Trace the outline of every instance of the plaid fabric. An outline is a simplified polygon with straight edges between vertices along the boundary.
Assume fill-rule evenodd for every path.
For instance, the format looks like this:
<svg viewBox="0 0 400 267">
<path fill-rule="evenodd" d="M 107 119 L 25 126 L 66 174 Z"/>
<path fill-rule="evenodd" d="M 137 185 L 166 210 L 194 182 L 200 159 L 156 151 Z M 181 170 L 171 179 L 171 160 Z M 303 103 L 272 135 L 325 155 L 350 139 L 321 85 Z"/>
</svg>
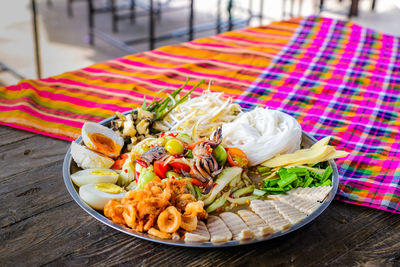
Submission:
<svg viewBox="0 0 400 267">
<path fill-rule="evenodd" d="M 332 142 L 336 147 L 351 152 L 347 158 L 337 160 L 340 177 L 339 189 L 337 199 L 343 201 L 393 212 L 400 213 L 400 117 L 400 38 L 378 33 L 372 30 L 361 27 L 348 22 L 318 17 L 309 17 L 303 21 L 288 45 L 280 53 L 238 101 L 242 105 L 249 108 L 259 105 L 281 110 L 297 118 L 304 130 L 312 134 L 318 139 L 328 135 L 333 136 Z"/>
</svg>

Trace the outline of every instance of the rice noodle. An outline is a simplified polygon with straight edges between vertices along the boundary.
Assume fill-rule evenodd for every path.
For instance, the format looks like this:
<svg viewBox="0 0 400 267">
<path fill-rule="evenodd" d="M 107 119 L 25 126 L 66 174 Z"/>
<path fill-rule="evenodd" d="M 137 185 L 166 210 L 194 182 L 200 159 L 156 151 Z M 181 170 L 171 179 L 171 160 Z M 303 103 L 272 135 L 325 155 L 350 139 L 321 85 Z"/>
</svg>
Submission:
<svg viewBox="0 0 400 267">
<path fill-rule="evenodd" d="M 223 144 L 229 147 L 235 147 L 239 148 L 245 152 L 248 158 L 250 166 L 254 166 L 271 158 L 276 155 L 280 154 L 291 153 L 299 149 L 301 140 L 302 130 L 300 125 L 295 118 L 280 111 L 260 108 L 257 108 L 251 111 L 242 114 L 232 122 L 222 125 L 223 140 Z"/>
</svg>

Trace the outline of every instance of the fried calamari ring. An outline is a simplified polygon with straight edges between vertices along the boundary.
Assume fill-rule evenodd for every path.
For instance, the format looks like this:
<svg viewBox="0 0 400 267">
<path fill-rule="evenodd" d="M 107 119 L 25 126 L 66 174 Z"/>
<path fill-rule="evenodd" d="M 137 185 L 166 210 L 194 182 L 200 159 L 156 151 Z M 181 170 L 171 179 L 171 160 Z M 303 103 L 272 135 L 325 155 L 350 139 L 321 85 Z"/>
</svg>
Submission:
<svg viewBox="0 0 400 267">
<path fill-rule="evenodd" d="M 171 238 L 171 234 L 162 232 L 154 228 L 151 228 L 148 230 L 148 234 L 164 239 L 169 239 Z"/>
<path fill-rule="evenodd" d="M 124 206 L 124 210 L 122 214 L 122 215 L 125 221 L 126 225 L 132 228 L 134 228 L 136 225 L 137 214 L 135 208 L 134 209 L 133 205 L 126 205 Z"/>
<path fill-rule="evenodd" d="M 185 230 L 190 232 L 196 229 L 197 227 L 197 221 L 198 221 L 196 216 L 182 215 L 182 221 L 180 227 Z"/>
<path fill-rule="evenodd" d="M 158 228 L 163 232 L 170 233 L 172 233 L 178 230 L 180 226 L 182 221 L 181 214 L 174 206 L 170 206 L 162 212 L 160 214 L 157 221 Z"/>
</svg>

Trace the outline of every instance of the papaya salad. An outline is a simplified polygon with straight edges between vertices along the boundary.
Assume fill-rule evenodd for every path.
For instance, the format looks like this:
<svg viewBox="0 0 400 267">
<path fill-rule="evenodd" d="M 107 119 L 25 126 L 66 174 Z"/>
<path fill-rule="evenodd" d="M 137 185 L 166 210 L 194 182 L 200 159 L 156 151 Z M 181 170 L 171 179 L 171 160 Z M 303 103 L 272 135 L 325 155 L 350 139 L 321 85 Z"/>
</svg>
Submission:
<svg viewBox="0 0 400 267">
<path fill-rule="evenodd" d="M 205 81 L 200 82 L 185 94 L 181 93 L 187 83 L 170 93 L 161 92 L 166 98 L 156 98 L 138 108 L 123 114 L 117 112 L 108 127 L 92 122 L 85 123 L 82 128 L 82 143 L 71 142 L 71 156 L 80 170 L 72 174 L 71 178 L 77 189 L 82 200 L 114 222 L 139 232 L 144 232 L 159 238 L 183 240 L 187 242 L 226 242 L 230 240 L 246 240 L 264 237 L 278 231 L 285 231 L 308 216 L 318 208 L 332 189 L 332 169 L 327 160 L 348 156 L 346 152 L 337 150 L 329 145 L 330 137 L 325 137 L 309 148 L 302 148 L 302 129 L 296 119 L 283 112 L 259 107 L 247 112 L 222 93 L 206 90 L 199 96 L 193 97 L 191 93 Z"/>
</svg>

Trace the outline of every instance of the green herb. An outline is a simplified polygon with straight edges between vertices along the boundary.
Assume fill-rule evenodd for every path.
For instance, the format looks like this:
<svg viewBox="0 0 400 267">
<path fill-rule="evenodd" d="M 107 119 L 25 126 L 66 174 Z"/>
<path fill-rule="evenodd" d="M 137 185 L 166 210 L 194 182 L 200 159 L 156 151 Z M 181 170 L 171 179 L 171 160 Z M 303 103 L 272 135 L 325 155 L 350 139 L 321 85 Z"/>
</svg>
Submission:
<svg viewBox="0 0 400 267">
<path fill-rule="evenodd" d="M 302 187 L 305 187 L 303 188 L 308 187 L 309 187 L 313 181 L 314 179 L 310 177 L 308 177 L 305 181 Z"/>
<path fill-rule="evenodd" d="M 266 192 L 270 194 L 281 194 L 294 188 L 303 187 L 328 186 L 332 184 L 331 178 L 333 172 L 332 168 L 328 165 L 325 169 L 320 169 L 312 167 L 304 166 L 297 166 L 289 168 L 281 167 L 276 173 L 279 177 L 271 179 L 265 179 L 262 191 Z M 267 169 L 262 169 L 262 167 L 258 167 L 261 171 L 265 171 Z M 322 166 L 325 164 L 321 164 L 318 166 Z"/>
<path fill-rule="evenodd" d="M 282 180 L 278 181 L 278 185 L 280 188 L 284 188 L 285 187 L 293 182 L 298 179 L 296 174 L 294 173 L 287 173 L 283 175 L 280 175 Z"/>
<path fill-rule="evenodd" d="M 194 185 L 192 186 L 194 187 L 196 194 L 196 198 L 199 199 L 203 196 L 203 195 L 200 190 L 198 186 Z"/>
<path fill-rule="evenodd" d="M 322 177 L 321 182 L 323 183 L 330 177 L 333 172 L 333 170 L 331 166 L 328 166 L 325 170 L 325 171 Z"/>
<path fill-rule="evenodd" d="M 161 120 L 163 118 L 171 111 L 177 106 L 185 101 L 192 92 L 198 87 L 202 84 L 203 84 L 205 80 L 203 79 L 197 84 L 188 92 L 180 99 L 177 101 L 176 101 L 175 105 L 174 105 L 165 112 L 160 116 Z M 185 84 L 186 85 L 188 81 L 188 79 Z M 157 117 L 156 118 L 157 120 Z"/>
<path fill-rule="evenodd" d="M 188 150 L 186 154 L 185 153 L 185 157 L 189 158 L 193 158 L 192 150 Z"/>
</svg>

